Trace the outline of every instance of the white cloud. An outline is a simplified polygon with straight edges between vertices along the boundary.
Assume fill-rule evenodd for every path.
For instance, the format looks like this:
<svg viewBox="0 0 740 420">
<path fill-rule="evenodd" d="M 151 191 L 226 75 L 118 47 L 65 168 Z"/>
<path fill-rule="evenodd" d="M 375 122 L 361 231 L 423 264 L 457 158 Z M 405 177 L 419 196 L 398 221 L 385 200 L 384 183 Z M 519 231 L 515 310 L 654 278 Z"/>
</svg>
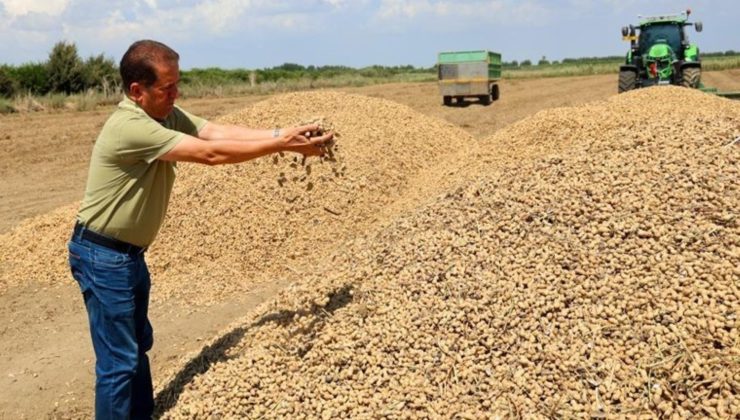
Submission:
<svg viewBox="0 0 740 420">
<path fill-rule="evenodd" d="M 423 0 L 382 0 L 377 13 L 377 16 L 383 19 L 402 17 L 407 17 L 412 18 L 419 14 L 430 10 L 431 8 L 429 1 Z"/>
<path fill-rule="evenodd" d="M 152 0 L 141 0 L 137 4 L 144 7 L 125 7 L 119 4 L 117 8 L 105 10 L 106 14 L 89 19 L 75 19 L 66 22 L 64 26 L 64 37 L 70 39 L 88 39 L 92 42 L 100 43 L 143 38 L 178 40 L 184 41 L 224 36 L 236 33 L 248 34 L 272 32 L 278 29 L 284 32 L 305 32 L 315 27 L 316 7 L 300 10 L 300 1 L 291 6 L 284 2 L 276 3 L 270 0 L 202 0 L 194 1 L 160 0 L 156 3 Z M 149 6 L 153 4 L 157 7 L 146 8 L 144 1 Z M 333 7 L 322 3 L 326 7 Z"/>
<path fill-rule="evenodd" d="M 347 0 L 322 0 L 323 3 L 328 4 L 333 7 L 338 8 L 344 6 L 346 3 L 347 5 Z"/>
<path fill-rule="evenodd" d="M 123 38 L 132 34 L 138 34 L 144 32 L 149 23 L 145 21 L 131 21 L 126 19 L 121 11 L 115 10 L 101 22 L 102 24 L 100 28 L 89 28 L 93 31 L 99 30 L 99 37 L 108 40 L 113 40 L 119 38 Z M 70 25 L 65 28 L 65 32 L 72 34 L 79 30 L 73 25 Z"/>
<path fill-rule="evenodd" d="M 493 12 L 501 8 L 502 1 L 481 0 L 465 1 L 433 0 L 381 0 L 377 13 L 378 17 L 387 19 L 398 18 L 413 18 L 423 15 L 431 15 L 441 17 L 454 15 L 461 16 L 479 15 Z"/>
<path fill-rule="evenodd" d="M 366 4 L 370 0 L 289 0 L 285 1 L 263 0 L 110 0 L 103 2 L 96 0 L 0 0 L 0 26 L 8 26 L 10 30 L 39 31 L 44 39 L 62 36 L 68 39 L 95 42 L 114 39 L 119 36 L 132 37 L 148 37 L 161 36 L 196 39 L 213 35 L 218 36 L 240 33 L 267 33 L 278 27 L 282 32 L 306 32 L 327 20 L 330 14 Z"/>
<path fill-rule="evenodd" d="M 381 0 L 375 15 L 376 19 L 383 21 L 394 21 L 401 20 L 405 21 L 417 19 L 449 18 L 449 24 L 455 24 L 454 19 L 462 19 L 472 21 L 490 21 L 514 23 L 531 23 L 545 21 L 551 13 L 547 6 L 537 1 L 491 0 L 465 0 L 461 1 L 447 0 Z"/>
<path fill-rule="evenodd" d="M 13 28 L 20 31 L 29 32 L 36 32 L 41 33 L 52 32 L 59 29 L 61 26 L 57 17 L 47 14 L 32 12 L 27 14 L 17 17 L 13 23 Z"/>
<path fill-rule="evenodd" d="M 301 12 L 305 7 L 302 2 L 295 1 L 289 2 L 274 2 L 270 0 L 205 0 L 193 5 L 180 5 L 170 8 L 162 6 L 153 14 L 139 16 L 139 20 L 157 22 L 174 30 L 185 29 L 201 34 L 224 34 L 236 31 L 247 32 L 271 27 L 292 28 L 298 28 L 310 22 L 311 10 Z M 342 6 L 343 0 L 326 0 L 321 4 L 328 4 L 334 7 Z M 187 29 L 180 26 L 187 25 Z"/>
<path fill-rule="evenodd" d="M 57 16 L 64 12 L 69 4 L 70 0 L 0 0 L 6 11 L 11 17 L 22 16 L 31 13 L 39 13 Z"/>
<path fill-rule="evenodd" d="M 662 10 L 662 13 L 678 13 L 683 11 L 684 4 L 678 3 L 672 0 L 654 0 L 647 2 L 636 0 L 567 0 L 569 10 L 573 8 L 576 12 L 585 11 L 597 11 L 615 13 L 622 13 L 629 10 L 637 10 L 649 8 L 651 10 Z M 694 3 L 701 2 L 701 0 L 691 2 Z"/>
<path fill-rule="evenodd" d="M 218 0 L 206 2 L 198 7 L 194 12 L 194 16 L 199 16 L 206 30 L 210 30 L 214 32 L 220 32 L 231 27 L 237 22 L 245 11 L 251 5 L 249 0 L 244 1 L 236 0 Z"/>
</svg>

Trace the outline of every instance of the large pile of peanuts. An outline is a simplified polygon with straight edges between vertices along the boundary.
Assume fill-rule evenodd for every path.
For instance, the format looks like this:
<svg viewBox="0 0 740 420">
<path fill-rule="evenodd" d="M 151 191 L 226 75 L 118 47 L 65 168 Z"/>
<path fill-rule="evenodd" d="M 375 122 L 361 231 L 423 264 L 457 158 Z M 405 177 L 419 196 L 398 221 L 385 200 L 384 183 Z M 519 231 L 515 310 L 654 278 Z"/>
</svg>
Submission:
<svg viewBox="0 0 740 420">
<path fill-rule="evenodd" d="M 740 350 L 738 312 L 740 305 L 740 243 L 738 177 L 740 104 L 690 90 L 665 86 L 635 91 L 586 106 L 545 110 L 479 142 L 457 128 L 384 100 L 327 92 L 280 95 L 223 120 L 264 127 L 284 126 L 322 116 L 341 133 L 336 161 L 298 160 L 289 155 L 215 169 L 182 164 L 168 219 L 149 256 L 154 280 L 153 297 L 207 305 L 277 278 L 290 278 L 292 285 L 218 337 L 168 383 L 158 386 L 158 400 L 166 418 L 378 418 L 597 417 L 647 416 L 731 418 L 740 416 Z M 73 205 L 26 222 L 0 238 L 0 292 L 19 283 L 70 283 L 64 248 L 77 205 Z"/>
<path fill-rule="evenodd" d="M 232 328 L 226 340 L 214 341 L 198 358 L 211 367 L 184 385 L 184 393 L 159 396 L 169 409 L 165 418 L 379 418 L 600 417 L 642 416 L 736 418 L 740 413 L 740 352 L 738 312 L 740 308 L 740 246 L 738 176 L 740 105 L 683 88 L 644 89 L 587 106 L 545 111 L 505 129 L 483 142 L 476 162 L 471 161 L 457 183 L 435 199 L 396 219 L 379 233 L 344 242 L 344 250 Z M 649 115 L 645 104 L 660 104 L 665 112 Z"/>
</svg>

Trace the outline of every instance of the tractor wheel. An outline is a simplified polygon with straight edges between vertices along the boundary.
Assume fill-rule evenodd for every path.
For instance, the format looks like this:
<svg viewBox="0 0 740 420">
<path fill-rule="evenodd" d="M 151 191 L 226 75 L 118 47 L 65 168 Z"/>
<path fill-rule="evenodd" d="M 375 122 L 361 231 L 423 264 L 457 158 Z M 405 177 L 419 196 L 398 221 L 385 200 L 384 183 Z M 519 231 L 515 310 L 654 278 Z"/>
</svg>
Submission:
<svg viewBox="0 0 740 420">
<path fill-rule="evenodd" d="M 683 69 L 682 78 L 682 86 L 690 88 L 698 88 L 700 83 L 701 73 L 701 69 L 696 67 L 688 67 Z"/>
<path fill-rule="evenodd" d="M 625 70 L 627 71 L 620 71 L 619 76 L 618 93 L 622 93 L 631 90 L 635 89 L 636 85 L 637 74 L 633 71 Z"/>
<path fill-rule="evenodd" d="M 492 101 L 495 101 L 499 99 L 500 95 L 499 87 L 497 84 L 493 84 L 491 88 L 491 97 Z"/>
<path fill-rule="evenodd" d="M 443 99 L 443 104 L 446 106 L 451 106 L 452 104 L 452 97 L 450 96 L 444 96 Z"/>
</svg>

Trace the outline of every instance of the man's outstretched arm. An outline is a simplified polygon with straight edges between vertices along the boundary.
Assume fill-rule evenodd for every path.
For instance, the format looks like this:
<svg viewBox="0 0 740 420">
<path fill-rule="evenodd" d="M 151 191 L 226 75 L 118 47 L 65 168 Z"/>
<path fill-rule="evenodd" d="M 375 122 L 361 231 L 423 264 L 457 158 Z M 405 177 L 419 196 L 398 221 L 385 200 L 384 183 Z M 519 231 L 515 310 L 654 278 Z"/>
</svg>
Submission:
<svg viewBox="0 0 740 420">
<path fill-rule="evenodd" d="M 168 161 L 185 161 L 213 165 L 243 162 L 274 153 L 287 151 L 299 153 L 308 156 L 321 156 L 324 152 L 323 145 L 333 137 L 333 133 L 327 133 L 320 136 L 306 137 L 305 133 L 314 132 L 320 128 L 316 125 L 308 125 L 289 129 L 279 137 L 256 138 L 246 142 L 246 138 L 226 139 L 217 139 L 205 140 L 187 135 L 167 153 L 159 158 Z"/>
<path fill-rule="evenodd" d="M 259 140 L 278 137 L 283 134 L 289 132 L 289 129 L 255 129 L 236 125 L 220 124 L 208 121 L 198 132 L 198 138 L 205 140 L 235 140 L 246 141 Z"/>
</svg>

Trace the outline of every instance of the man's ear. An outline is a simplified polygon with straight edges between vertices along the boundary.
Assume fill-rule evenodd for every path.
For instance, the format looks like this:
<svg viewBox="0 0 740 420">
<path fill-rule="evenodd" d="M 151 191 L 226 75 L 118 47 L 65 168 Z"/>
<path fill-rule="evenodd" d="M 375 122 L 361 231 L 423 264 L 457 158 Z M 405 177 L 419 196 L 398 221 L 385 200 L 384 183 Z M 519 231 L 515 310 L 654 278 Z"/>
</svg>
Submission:
<svg viewBox="0 0 740 420">
<path fill-rule="evenodd" d="M 129 96 L 134 102 L 138 103 L 141 98 L 143 94 L 143 85 L 137 82 L 132 82 L 129 88 Z"/>
</svg>

